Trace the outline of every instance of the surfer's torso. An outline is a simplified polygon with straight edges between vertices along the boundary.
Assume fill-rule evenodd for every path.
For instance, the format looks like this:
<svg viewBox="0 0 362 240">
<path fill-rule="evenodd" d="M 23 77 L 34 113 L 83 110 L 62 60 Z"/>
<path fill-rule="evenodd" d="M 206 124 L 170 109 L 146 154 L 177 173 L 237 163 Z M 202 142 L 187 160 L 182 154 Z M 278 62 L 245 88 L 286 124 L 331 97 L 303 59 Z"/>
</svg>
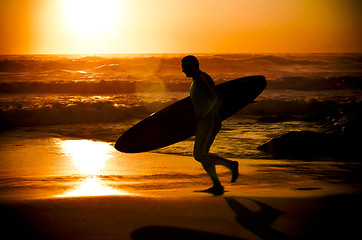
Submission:
<svg viewBox="0 0 362 240">
<path fill-rule="evenodd" d="M 194 77 L 192 83 L 190 90 L 190 95 L 196 116 L 201 116 L 206 113 L 211 114 L 217 114 L 217 104 L 214 103 L 217 102 L 217 97 L 215 91 L 215 84 L 212 78 L 207 74 L 201 71 L 199 72 L 201 73 Z"/>
</svg>

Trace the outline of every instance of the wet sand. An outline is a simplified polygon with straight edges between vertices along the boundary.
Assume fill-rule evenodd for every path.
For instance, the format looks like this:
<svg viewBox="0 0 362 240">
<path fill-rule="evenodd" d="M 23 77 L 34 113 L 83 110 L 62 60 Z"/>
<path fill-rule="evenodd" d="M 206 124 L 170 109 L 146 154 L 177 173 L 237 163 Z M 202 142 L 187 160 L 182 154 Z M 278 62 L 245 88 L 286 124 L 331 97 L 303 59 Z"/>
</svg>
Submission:
<svg viewBox="0 0 362 240">
<path fill-rule="evenodd" d="M 349 163 L 327 162 L 307 162 L 288 160 L 234 159 L 240 162 L 240 177 L 234 185 L 230 183 L 230 173 L 222 168 L 217 168 L 226 191 L 223 196 L 214 196 L 196 191 L 209 187 L 210 181 L 199 164 L 191 157 L 166 154 L 145 153 L 141 154 L 121 154 L 112 149 L 108 143 L 76 139 L 62 139 L 49 136 L 30 139 L 2 136 L 1 143 L 3 148 L 0 152 L 2 163 L 0 197 L 0 212 L 2 219 L 1 232 L 5 239 L 176 239 L 350 239 L 361 239 L 360 226 L 361 206 L 362 198 L 360 182 L 357 181 L 359 170 Z M 109 155 L 96 155 L 96 164 L 92 165 L 92 159 L 87 155 L 86 161 L 67 145 L 80 147 L 84 145 L 88 149 L 96 149 Z M 97 161 L 103 158 L 101 165 Z"/>
<path fill-rule="evenodd" d="M 150 197 L 116 196 L 60 198 L 11 202 L 1 203 L 0 207 L 3 220 L 2 229 L 3 236 L 11 236 L 7 239 L 358 239 L 362 236 L 359 230 L 361 209 L 361 194 L 350 194 L 319 197 L 249 197 L 215 196 L 173 197 L 171 193 L 169 197 Z"/>
</svg>

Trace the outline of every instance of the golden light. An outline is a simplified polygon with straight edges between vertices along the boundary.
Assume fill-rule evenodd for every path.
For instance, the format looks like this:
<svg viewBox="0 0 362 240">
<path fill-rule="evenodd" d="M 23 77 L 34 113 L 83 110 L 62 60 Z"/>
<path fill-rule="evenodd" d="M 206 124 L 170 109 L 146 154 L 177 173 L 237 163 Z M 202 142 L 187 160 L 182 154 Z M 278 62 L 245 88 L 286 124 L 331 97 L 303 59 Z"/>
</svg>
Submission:
<svg viewBox="0 0 362 240">
<path fill-rule="evenodd" d="M 96 142 L 88 140 L 66 140 L 61 142 L 61 145 L 65 153 L 70 156 L 73 162 L 78 168 L 82 174 L 88 174 L 90 175 L 95 174 L 101 169 L 104 164 L 110 157 L 110 152 L 112 148 L 109 144 L 102 142 Z"/>
<path fill-rule="evenodd" d="M 76 33 L 84 37 L 93 37 L 112 34 L 118 33 L 121 22 L 122 10 L 121 1 L 113 0 L 63 0 L 63 6 L 64 16 L 69 28 L 70 28 Z"/>
<path fill-rule="evenodd" d="M 139 83 L 141 82 L 136 82 L 135 91 L 136 94 L 140 103 L 142 103 L 144 108 L 149 112 L 155 112 L 160 110 L 160 106 L 157 104 L 153 104 L 156 100 L 155 101 L 156 95 L 158 99 L 159 98 L 168 99 L 168 93 L 170 92 L 167 88 L 166 84 L 161 81 L 159 81 L 155 83 L 151 83 L 150 85 Z"/>
<path fill-rule="evenodd" d="M 111 156 L 110 154 L 113 149 L 110 145 L 104 142 L 96 142 L 88 140 L 65 140 L 60 142 L 60 145 L 63 151 L 70 159 L 78 169 L 81 174 L 86 174 L 87 176 L 76 188 L 57 196 L 60 197 L 89 196 L 114 195 L 128 195 L 132 193 L 130 193 L 117 189 L 112 188 L 99 178 L 96 175 L 104 166 L 106 162 Z"/>
<path fill-rule="evenodd" d="M 55 53 L 65 54 L 69 53 L 84 54 L 117 53 L 226 53 L 320 52 L 362 52 L 360 24 L 362 18 L 360 12 L 362 0 L 335 0 L 331 1 L 321 0 L 275 0 L 271 1 L 261 0 L 248 1 L 234 0 L 223 1 L 161 0 L 148 1 L 144 0 L 57 0 L 49 1 L 10 0 L 0 2 L 0 33 L 1 39 L 0 54 Z"/>
<path fill-rule="evenodd" d="M 58 195 L 58 197 L 72 197 L 91 196 L 95 196 L 116 195 L 135 195 L 128 192 L 117 189 L 112 188 L 102 183 L 102 180 L 96 177 L 90 177 L 92 178 L 88 178 L 81 182 L 81 184 L 75 189 L 67 192 L 61 195 Z"/>
</svg>

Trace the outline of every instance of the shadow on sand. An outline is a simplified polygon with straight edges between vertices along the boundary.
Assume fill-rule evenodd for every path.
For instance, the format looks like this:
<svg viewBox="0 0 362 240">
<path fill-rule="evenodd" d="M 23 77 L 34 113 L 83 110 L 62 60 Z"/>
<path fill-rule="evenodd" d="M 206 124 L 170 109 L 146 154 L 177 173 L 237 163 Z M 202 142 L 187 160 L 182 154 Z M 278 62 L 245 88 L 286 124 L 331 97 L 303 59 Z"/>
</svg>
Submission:
<svg viewBox="0 0 362 240">
<path fill-rule="evenodd" d="M 237 222 L 242 226 L 262 239 L 277 239 L 284 240 L 293 238 L 271 227 L 272 223 L 277 219 L 277 217 L 283 214 L 283 212 L 259 201 L 248 199 L 259 206 L 260 210 L 255 212 L 250 210 L 231 197 L 224 197 L 230 207 L 235 213 Z M 161 240 L 168 239 L 181 240 L 187 239 L 210 240 L 218 240 L 222 239 L 229 240 L 241 240 L 241 239 L 224 235 L 201 231 L 175 227 L 165 226 L 146 226 L 148 227 L 143 227 L 136 230 L 131 234 L 132 240 L 139 240 L 156 239 Z"/>
</svg>

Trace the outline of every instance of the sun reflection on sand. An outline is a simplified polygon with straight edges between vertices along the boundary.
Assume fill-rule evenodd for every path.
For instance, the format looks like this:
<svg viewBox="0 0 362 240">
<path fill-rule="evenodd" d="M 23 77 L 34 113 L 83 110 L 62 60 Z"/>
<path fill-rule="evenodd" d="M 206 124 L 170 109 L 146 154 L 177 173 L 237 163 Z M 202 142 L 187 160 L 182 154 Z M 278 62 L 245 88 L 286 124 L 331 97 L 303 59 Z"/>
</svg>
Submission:
<svg viewBox="0 0 362 240">
<path fill-rule="evenodd" d="M 103 184 L 101 179 L 97 177 L 88 177 L 80 183 L 80 185 L 75 189 L 67 192 L 59 196 L 64 197 L 69 197 L 90 196 L 95 196 L 114 195 L 128 195 L 132 194 L 121 190 L 115 189 Z"/>
<path fill-rule="evenodd" d="M 111 146 L 106 143 L 102 142 L 96 142 L 88 140 L 66 140 L 61 142 L 61 146 L 65 154 L 69 155 L 72 161 L 78 168 L 82 175 L 83 174 L 94 175 L 103 167 L 105 163 L 110 157 Z"/>
<path fill-rule="evenodd" d="M 60 145 L 63 151 L 69 158 L 72 162 L 78 169 L 80 173 L 87 176 L 76 188 L 62 194 L 57 197 L 95 196 L 112 195 L 130 195 L 131 193 L 110 187 L 96 175 L 104 166 L 107 161 L 111 156 L 110 154 L 112 147 L 108 144 L 104 142 L 97 142 L 89 140 L 65 140 L 60 142 Z"/>
</svg>

